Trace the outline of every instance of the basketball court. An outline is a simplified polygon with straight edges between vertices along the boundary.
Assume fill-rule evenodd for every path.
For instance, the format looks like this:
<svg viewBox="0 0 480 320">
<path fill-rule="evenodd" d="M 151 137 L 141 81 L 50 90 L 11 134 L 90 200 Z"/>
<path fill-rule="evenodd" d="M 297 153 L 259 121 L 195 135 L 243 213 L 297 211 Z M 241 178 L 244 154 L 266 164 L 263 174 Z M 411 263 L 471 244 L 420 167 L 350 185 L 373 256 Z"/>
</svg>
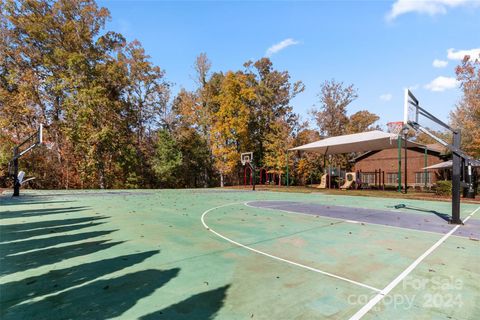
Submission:
<svg viewBox="0 0 480 320">
<path fill-rule="evenodd" d="M 44 145 L 42 127 L 15 148 L 10 170 L 14 181 L 14 197 L 6 194 L 0 195 L 1 214 L 0 247 L 0 318 L 5 319 L 199 319 L 474 319 L 480 318 L 480 205 L 460 203 L 460 188 L 472 188 L 471 167 L 475 161 L 459 150 L 459 134 L 422 108 L 416 98 L 407 90 L 405 94 L 405 119 L 395 134 L 387 134 L 374 144 L 388 147 L 394 143 L 400 148 L 408 145 L 407 130 L 429 134 L 453 153 L 453 194 L 451 202 L 337 195 L 255 191 L 255 155 L 251 152 L 242 153 L 240 160 L 245 167 L 245 184 L 248 174 L 253 190 L 194 189 L 188 190 L 123 190 L 19 191 L 25 176 L 19 169 L 19 157 L 34 148 Z M 445 142 L 425 128 L 422 117 L 443 126 L 453 134 L 453 144 Z M 368 138 L 363 146 L 344 137 L 335 140 L 337 151 L 350 152 L 372 147 L 373 138 Z"/>
<path fill-rule="evenodd" d="M 466 225 L 447 224 L 443 215 L 450 215 L 449 202 L 440 202 L 291 193 L 214 190 L 112 191 L 29 191 L 16 198 L 1 196 L 1 273 L 0 288 L 2 300 L 1 319 L 62 319 L 72 316 L 87 318 L 156 319 L 375 319 L 447 319 L 472 319 L 479 314 L 480 282 L 478 227 L 480 223 L 480 205 L 462 204 L 461 215 Z"/>
</svg>

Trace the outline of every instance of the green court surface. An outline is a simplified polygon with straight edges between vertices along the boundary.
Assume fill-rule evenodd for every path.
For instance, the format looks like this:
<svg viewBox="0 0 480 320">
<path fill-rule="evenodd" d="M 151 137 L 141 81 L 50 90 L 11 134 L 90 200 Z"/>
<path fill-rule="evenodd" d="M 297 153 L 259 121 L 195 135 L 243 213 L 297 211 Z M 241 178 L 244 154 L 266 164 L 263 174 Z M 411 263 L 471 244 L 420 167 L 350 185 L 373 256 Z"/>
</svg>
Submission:
<svg viewBox="0 0 480 320">
<path fill-rule="evenodd" d="M 399 213 L 403 219 L 418 217 L 426 221 L 440 219 L 431 212 L 450 213 L 450 203 L 442 202 L 333 195 L 238 191 L 214 189 L 196 190 L 29 191 L 18 198 L 0 195 L 0 279 L 1 319 L 275 319 L 480 319 L 480 242 L 475 238 L 456 235 L 454 231 L 480 224 L 480 208 L 478 204 L 462 204 L 462 217 L 467 220 L 465 226 L 456 227 L 443 221 L 448 232 L 442 233 L 410 229 L 313 214 L 302 214 L 269 208 L 253 207 L 249 202 L 257 200 L 282 201 L 323 205 L 324 210 L 338 206 L 347 211 L 359 208 Z M 423 210 L 391 209 L 400 202 Z"/>
</svg>

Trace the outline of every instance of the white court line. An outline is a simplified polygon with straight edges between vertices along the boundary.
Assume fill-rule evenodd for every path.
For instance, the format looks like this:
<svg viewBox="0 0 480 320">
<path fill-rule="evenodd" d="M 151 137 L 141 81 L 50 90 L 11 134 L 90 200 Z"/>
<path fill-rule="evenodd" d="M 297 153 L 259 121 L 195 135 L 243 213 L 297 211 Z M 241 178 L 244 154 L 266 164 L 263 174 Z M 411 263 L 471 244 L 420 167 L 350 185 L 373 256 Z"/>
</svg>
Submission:
<svg viewBox="0 0 480 320">
<path fill-rule="evenodd" d="M 432 246 L 419 257 L 397 277 L 374 297 L 356 313 L 349 320 L 359 320 L 367 313 L 392 290 L 407 276 L 429 255 L 447 239 L 451 235 L 462 225 L 456 225 L 451 231 L 446 234 L 440 239 Z M 480 208 L 479 206 L 478 208 L 468 215 L 463 222 L 468 221 L 474 213 L 475 214 Z"/>
<path fill-rule="evenodd" d="M 361 222 L 354 220 L 345 220 L 345 222 L 356 224 L 359 224 Z"/>
<path fill-rule="evenodd" d="M 316 214 L 284 210 L 277 207 L 279 204 L 275 206 L 261 206 L 263 207 L 250 205 L 249 203 L 254 202 L 261 202 L 257 200 L 252 200 L 254 201 L 249 201 L 244 203 L 247 207 L 258 209 L 265 209 L 269 210 L 280 211 L 293 214 L 302 215 L 312 217 L 318 217 L 352 223 L 369 225 L 378 226 L 397 229 L 405 231 L 412 231 L 437 235 L 444 235 L 444 233 L 425 230 L 408 228 L 382 224 L 371 222 L 366 222 L 359 220 L 348 220 L 340 218 L 333 217 Z M 469 237 L 457 235 L 452 235 L 453 237 L 466 239 L 470 239 Z M 282 200 L 260 200 L 263 201 L 284 201 Z M 343 206 L 342 207 L 351 208 L 353 207 Z M 463 222 L 467 221 L 467 217 Z M 396 212 L 400 211 L 391 211 Z"/>
<path fill-rule="evenodd" d="M 228 206 L 241 204 L 243 203 L 231 203 L 212 208 L 207 210 L 203 213 L 201 217 L 201 221 L 204 227 L 209 231 L 229 242 L 243 248 L 279 261 L 280 261 L 302 268 L 325 275 L 334 278 L 348 282 L 371 290 L 376 292 L 380 292 L 382 290 L 344 277 L 324 271 L 311 267 L 292 261 L 269 254 L 240 243 L 225 236 L 219 233 L 212 229 L 206 224 L 205 219 L 206 215 L 210 212 L 217 209 Z M 246 202 L 242 204 L 247 205 Z"/>
</svg>

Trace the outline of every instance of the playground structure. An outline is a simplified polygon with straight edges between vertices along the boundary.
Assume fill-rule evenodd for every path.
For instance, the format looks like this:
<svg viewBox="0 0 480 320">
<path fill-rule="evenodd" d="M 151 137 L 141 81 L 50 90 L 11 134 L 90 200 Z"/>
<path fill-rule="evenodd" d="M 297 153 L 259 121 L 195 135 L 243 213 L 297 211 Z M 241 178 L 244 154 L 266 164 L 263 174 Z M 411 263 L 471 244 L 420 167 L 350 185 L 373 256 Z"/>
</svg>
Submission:
<svg viewBox="0 0 480 320">
<path fill-rule="evenodd" d="M 321 189 L 341 189 L 345 190 L 350 189 L 369 189 L 384 190 L 386 185 L 385 180 L 385 173 L 382 169 L 378 169 L 371 172 L 364 172 L 360 171 L 354 172 L 347 172 L 343 170 L 330 170 L 333 172 L 330 176 L 328 173 L 324 173 L 321 178 L 320 184 L 315 187 Z"/>
<path fill-rule="evenodd" d="M 257 170 L 255 167 L 253 160 L 253 152 L 244 152 L 246 153 L 241 153 L 240 158 L 243 168 L 243 181 L 244 187 L 251 186 L 254 191 L 257 183 Z M 282 172 L 277 170 L 272 170 L 264 167 L 260 167 L 258 171 L 259 184 L 264 185 L 273 185 L 282 186 Z M 287 170 L 286 180 L 288 185 L 288 172 Z"/>
<path fill-rule="evenodd" d="M 460 196 L 462 188 L 466 197 L 471 198 L 475 196 L 473 173 L 473 169 L 479 162 L 468 155 L 460 149 L 460 131 L 451 127 L 424 109 L 414 95 L 406 88 L 404 104 L 404 120 L 400 122 L 389 122 L 389 133 L 376 130 L 354 134 L 330 137 L 294 148 L 290 150 L 315 152 L 325 155 L 344 154 L 356 152 L 365 152 L 388 149 L 398 149 L 398 191 L 406 193 L 408 188 L 408 150 L 414 148 L 424 148 L 426 157 L 427 153 L 427 147 L 407 139 L 411 133 L 415 135 L 422 133 L 428 136 L 452 153 L 452 215 L 450 220 L 451 224 L 461 224 L 460 213 Z M 373 173 L 359 172 L 356 181 L 357 187 L 366 188 L 366 187 L 385 188 L 385 171 L 375 169 Z M 434 131 L 429 130 L 428 121 L 450 132 L 453 136 L 452 143 L 447 142 Z M 329 174 L 322 176 L 319 188 L 332 187 L 332 175 L 329 167 Z M 401 186 L 402 152 L 403 147 L 404 183 L 404 190 Z M 428 175 L 426 163 L 423 170 L 425 186 Z M 344 183 L 344 188 L 353 186 L 354 182 L 350 179 L 348 185 Z"/>
<path fill-rule="evenodd" d="M 356 181 L 356 173 L 354 172 L 348 172 L 347 174 L 346 172 L 344 183 L 340 188 L 341 189 L 348 189 L 353 186 L 353 185 Z"/>
<path fill-rule="evenodd" d="M 243 181 L 244 187 L 253 186 L 253 176 L 258 177 L 257 181 L 255 181 L 255 184 L 281 186 L 282 184 L 282 172 L 281 172 L 263 167 L 259 168 L 255 174 L 253 172 L 252 166 L 244 164 L 243 167 L 243 177 L 244 177 Z"/>
<path fill-rule="evenodd" d="M 326 189 L 327 187 L 328 177 L 329 175 L 325 173 L 326 174 L 323 174 L 321 178 L 320 183 L 317 187 L 317 188 L 322 189 Z"/>
</svg>

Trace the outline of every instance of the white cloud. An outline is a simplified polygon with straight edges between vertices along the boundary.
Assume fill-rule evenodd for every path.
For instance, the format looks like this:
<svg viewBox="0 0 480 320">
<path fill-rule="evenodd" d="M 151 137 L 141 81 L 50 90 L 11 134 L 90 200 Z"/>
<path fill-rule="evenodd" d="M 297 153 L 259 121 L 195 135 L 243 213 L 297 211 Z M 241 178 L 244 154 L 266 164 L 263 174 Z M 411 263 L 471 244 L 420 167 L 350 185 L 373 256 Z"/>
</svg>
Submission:
<svg viewBox="0 0 480 320">
<path fill-rule="evenodd" d="M 266 52 L 266 56 L 269 57 L 278 52 L 290 46 L 299 44 L 299 42 L 291 38 L 288 38 L 278 43 L 273 45 L 269 48 L 268 48 Z"/>
<path fill-rule="evenodd" d="M 469 55 L 471 58 L 476 59 L 479 57 L 480 53 L 480 48 L 476 48 L 467 50 L 456 50 L 453 48 L 451 48 L 447 50 L 447 55 L 448 59 L 453 60 L 463 60 L 464 56 Z"/>
<path fill-rule="evenodd" d="M 398 0 L 393 4 L 391 9 L 386 16 L 387 20 L 391 21 L 401 15 L 413 12 L 430 15 L 445 14 L 449 8 L 451 8 L 466 5 L 475 5 L 474 1 L 464 0 Z"/>
<path fill-rule="evenodd" d="M 439 68 L 443 68 L 447 66 L 448 65 L 448 61 L 441 60 L 437 59 L 435 59 L 432 64 L 434 66 L 432 67 Z"/>
<path fill-rule="evenodd" d="M 439 76 L 426 85 L 425 86 L 426 89 L 436 92 L 439 92 L 458 87 L 458 82 L 455 78 L 451 77 L 449 77 Z"/>
<path fill-rule="evenodd" d="M 384 93 L 386 94 L 383 94 L 379 96 L 380 100 L 384 101 L 386 102 L 391 100 L 393 96 L 391 95 L 393 94 L 388 93 Z"/>
</svg>

